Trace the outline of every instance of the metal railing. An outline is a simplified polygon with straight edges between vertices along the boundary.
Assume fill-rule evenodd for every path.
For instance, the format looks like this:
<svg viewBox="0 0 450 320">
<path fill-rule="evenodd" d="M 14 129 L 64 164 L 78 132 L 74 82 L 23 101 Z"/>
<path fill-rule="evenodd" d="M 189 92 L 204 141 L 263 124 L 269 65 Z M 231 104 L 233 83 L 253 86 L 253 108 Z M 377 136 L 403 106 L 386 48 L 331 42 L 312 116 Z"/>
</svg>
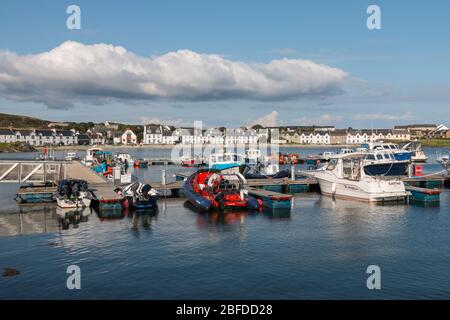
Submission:
<svg viewBox="0 0 450 320">
<path fill-rule="evenodd" d="M 0 183 L 36 183 L 57 182 L 58 180 L 66 178 L 67 170 L 67 162 L 63 161 L 50 161 L 28 160 L 0 160 Z"/>
</svg>

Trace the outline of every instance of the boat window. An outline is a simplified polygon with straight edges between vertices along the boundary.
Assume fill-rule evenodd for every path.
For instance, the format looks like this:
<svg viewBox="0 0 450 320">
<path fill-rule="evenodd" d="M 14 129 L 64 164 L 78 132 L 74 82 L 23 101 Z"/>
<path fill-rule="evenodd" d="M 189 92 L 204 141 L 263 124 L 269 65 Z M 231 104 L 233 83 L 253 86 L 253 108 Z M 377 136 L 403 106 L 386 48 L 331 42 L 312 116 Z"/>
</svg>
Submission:
<svg viewBox="0 0 450 320">
<path fill-rule="evenodd" d="M 346 179 L 355 181 L 359 181 L 361 176 L 360 174 L 361 172 L 361 159 L 353 159 L 349 158 L 351 159 L 343 159 L 343 177 Z"/>
<path fill-rule="evenodd" d="M 368 160 L 376 160 L 375 157 L 375 155 L 371 154 L 370 153 L 367 157 Z"/>
<path fill-rule="evenodd" d="M 384 159 L 389 159 L 389 157 L 390 159 L 389 154 L 384 154 Z"/>
<path fill-rule="evenodd" d="M 384 145 L 383 147 L 384 149 L 389 150 L 389 148 L 390 150 L 389 145 Z"/>
<path fill-rule="evenodd" d="M 327 167 L 327 170 L 331 170 L 330 171 L 335 169 L 338 162 L 338 160 L 336 159 L 332 159 L 329 163 Z"/>
<path fill-rule="evenodd" d="M 378 160 L 382 160 L 383 158 L 384 157 L 380 154 L 378 154 L 376 155 L 377 159 Z"/>
</svg>

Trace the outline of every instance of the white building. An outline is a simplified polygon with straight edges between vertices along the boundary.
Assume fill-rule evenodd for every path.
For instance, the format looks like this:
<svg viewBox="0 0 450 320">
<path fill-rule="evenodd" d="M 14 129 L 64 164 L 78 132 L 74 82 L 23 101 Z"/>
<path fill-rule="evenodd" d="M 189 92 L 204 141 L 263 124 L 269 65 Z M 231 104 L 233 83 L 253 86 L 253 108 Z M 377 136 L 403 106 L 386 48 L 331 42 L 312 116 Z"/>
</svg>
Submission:
<svg viewBox="0 0 450 320">
<path fill-rule="evenodd" d="M 0 129 L 0 143 L 11 143 L 16 142 L 16 136 L 14 131 L 10 129 Z"/>
<path fill-rule="evenodd" d="M 180 132 L 173 127 L 159 124 L 150 124 L 148 125 L 144 125 L 143 141 L 141 142 L 144 144 L 174 144 L 178 142 L 180 138 Z"/>
<path fill-rule="evenodd" d="M 305 144 L 323 144 L 321 145 L 327 144 L 331 144 L 331 140 L 330 135 L 328 132 L 303 132 L 300 136 L 300 143 Z"/>
<path fill-rule="evenodd" d="M 130 145 L 137 144 L 137 138 L 136 134 L 130 129 L 126 129 L 121 136 L 121 144 L 126 145 Z"/>
</svg>

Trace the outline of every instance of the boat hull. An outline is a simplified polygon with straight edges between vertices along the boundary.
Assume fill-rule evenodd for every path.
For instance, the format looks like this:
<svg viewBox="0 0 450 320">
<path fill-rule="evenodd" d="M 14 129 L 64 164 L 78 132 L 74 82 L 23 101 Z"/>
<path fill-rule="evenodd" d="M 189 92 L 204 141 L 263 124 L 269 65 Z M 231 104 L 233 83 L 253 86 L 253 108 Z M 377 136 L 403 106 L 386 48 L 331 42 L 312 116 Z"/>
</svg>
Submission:
<svg viewBox="0 0 450 320">
<path fill-rule="evenodd" d="M 412 152 L 408 151 L 400 151 L 398 152 L 394 152 L 394 154 L 395 160 L 400 161 L 410 161 L 412 156 Z"/>
<path fill-rule="evenodd" d="M 375 183 L 369 183 L 363 184 L 350 181 L 334 181 L 321 177 L 316 177 L 318 181 L 322 195 L 331 196 L 336 198 L 358 200 L 368 202 L 379 202 L 400 201 L 404 201 L 408 195 L 404 187 L 403 182 L 399 181 L 379 181 Z"/>
<path fill-rule="evenodd" d="M 73 201 L 74 200 L 65 199 L 56 197 L 57 205 L 61 208 L 80 208 L 89 207 L 91 203 L 91 199 L 85 198 L 77 199 Z"/>
</svg>

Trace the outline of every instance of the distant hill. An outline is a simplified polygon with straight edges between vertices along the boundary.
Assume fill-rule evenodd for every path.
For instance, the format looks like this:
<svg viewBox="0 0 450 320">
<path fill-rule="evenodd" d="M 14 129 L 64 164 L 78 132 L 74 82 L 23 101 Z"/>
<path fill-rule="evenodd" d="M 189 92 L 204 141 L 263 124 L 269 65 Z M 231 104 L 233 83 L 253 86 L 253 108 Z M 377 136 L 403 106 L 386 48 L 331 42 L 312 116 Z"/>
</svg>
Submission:
<svg viewBox="0 0 450 320">
<path fill-rule="evenodd" d="M 42 128 L 47 127 L 50 122 L 51 121 L 43 120 L 31 117 L 19 115 L 15 115 L 0 113 L 0 128 L 6 128 L 10 127 L 17 128 Z"/>
</svg>

